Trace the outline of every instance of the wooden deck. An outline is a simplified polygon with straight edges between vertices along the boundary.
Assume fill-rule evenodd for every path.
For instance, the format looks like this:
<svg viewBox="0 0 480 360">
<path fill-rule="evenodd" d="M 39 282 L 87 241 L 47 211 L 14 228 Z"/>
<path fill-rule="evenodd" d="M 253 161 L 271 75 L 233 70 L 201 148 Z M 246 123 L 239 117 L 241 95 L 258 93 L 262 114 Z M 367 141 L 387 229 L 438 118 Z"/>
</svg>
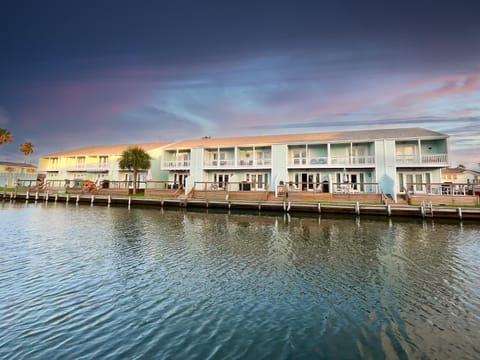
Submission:
<svg viewBox="0 0 480 360">
<path fill-rule="evenodd" d="M 430 203 L 433 205 L 442 205 L 465 206 L 476 206 L 480 205 L 480 197 L 473 195 L 461 195 L 457 196 L 449 195 L 409 195 L 409 205 L 420 205 L 423 203 Z"/>
<path fill-rule="evenodd" d="M 28 201 L 59 202 L 79 204 L 86 204 L 103 206 L 108 205 L 123 206 L 128 207 L 133 206 L 150 207 L 203 208 L 207 209 L 214 208 L 227 210 L 248 211 L 274 211 L 288 213 L 342 214 L 356 216 L 383 216 L 394 217 L 439 218 L 463 220 L 473 220 L 478 221 L 480 217 L 480 208 L 437 206 L 423 204 L 419 206 L 407 205 L 363 204 L 359 202 L 351 203 L 335 203 L 329 202 L 325 203 L 310 201 L 283 201 L 278 199 L 274 201 L 254 199 L 247 200 L 243 195 L 241 200 L 229 199 L 188 198 L 184 195 L 174 198 L 170 198 L 135 196 L 95 194 L 68 194 L 63 191 L 59 193 L 28 193 L 8 192 L 0 192 L 0 200 L 5 201 Z M 268 192 L 250 192 L 258 195 L 269 196 Z M 227 193 L 214 191 L 219 195 Z"/>
</svg>

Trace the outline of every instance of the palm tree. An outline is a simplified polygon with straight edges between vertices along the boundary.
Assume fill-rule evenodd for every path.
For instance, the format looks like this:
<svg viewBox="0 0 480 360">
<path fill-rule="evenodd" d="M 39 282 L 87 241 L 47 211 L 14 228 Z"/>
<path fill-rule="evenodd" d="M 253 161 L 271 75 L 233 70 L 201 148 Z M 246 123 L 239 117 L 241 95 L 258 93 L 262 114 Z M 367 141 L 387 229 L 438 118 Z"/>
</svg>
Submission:
<svg viewBox="0 0 480 360">
<path fill-rule="evenodd" d="M 5 143 L 6 144 L 11 143 L 13 140 L 13 135 L 10 131 L 6 130 L 8 129 L 0 128 L 0 145 Z"/>
<path fill-rule="evenodd" d="M 133 171 L 133 194 L 136 194 L 137 184 L 137 174 L 139 170 L 145 170 L 150 168 L 151 164 L 151 156 L 147 153 L 141 148 L 137 146 L 133 146 L 122 152 L 119 164 L 120 169 L 127 169 Z"/>
<path fill-rule="evenodd" d="M 24 155 L 25 159 L 24 163 L 25 162 L 26 164 L 28 155 L 29 155 L 34 152 L 34 145 L 30 142 L 24 142 L 19 145 L 20 152 L 21 151 Z"/>
</svg>

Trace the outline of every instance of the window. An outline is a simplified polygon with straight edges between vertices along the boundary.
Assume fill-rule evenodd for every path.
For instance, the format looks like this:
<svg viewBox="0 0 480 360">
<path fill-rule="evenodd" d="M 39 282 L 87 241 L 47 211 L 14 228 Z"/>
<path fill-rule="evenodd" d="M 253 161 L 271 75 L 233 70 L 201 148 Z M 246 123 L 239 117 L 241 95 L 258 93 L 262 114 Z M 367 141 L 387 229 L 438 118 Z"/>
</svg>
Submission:
<svg viewBox="0 0 480 360">
<path fill-rule="evenodd" d="M 293 150 L 294 165 L 306 164 L 306 153 L 305 149 L 297 149 Z"/>
<path fill-rule="evenodd" d="M 222 151 L 220 152 L 214 152 L 213 155 L 213 164 L 214 166 L 219 165 L 226 165 L 226 159 L 227 157 L 226 152 Z"/>
<path fill-rule="evenodd" d="M 349 147 L 348 152 L 348 156 L 350 157 L 352 165 L 353 164 L 364 164 L 366 159 L 366 155 L 368 151 L 367 147 L 365 146 L 354 146 L 354 147 L 350 149 Z"/>
<path fill-rule="evenodd" d="M 257 165 L 266 165 L 270 164 L 270 159 L 271 155 L 270 151 L 258 151 L 256 152 L 257 160 Z"/>
</svg>

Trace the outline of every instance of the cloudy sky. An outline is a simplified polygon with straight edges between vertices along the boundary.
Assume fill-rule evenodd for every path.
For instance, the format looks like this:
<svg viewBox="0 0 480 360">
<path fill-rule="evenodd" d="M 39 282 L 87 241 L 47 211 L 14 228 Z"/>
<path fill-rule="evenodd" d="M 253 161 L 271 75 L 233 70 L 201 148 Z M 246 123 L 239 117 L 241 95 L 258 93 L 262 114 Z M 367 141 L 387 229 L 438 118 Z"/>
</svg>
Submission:
<svg viewBox="0 0 480 360">
<path fill-rule="evenodd" d="M 23 160 L 17 145 L 28 140 L 35 145 L 37 155 L 85 145 L 179 140 L 204 136 L 230 136 L 418 126 L 449 134 L 453 165 L 460 163 L 476 167 L 480 160 L 480 0 L 426 1 L 353 0 L 311 1 L 228 1 L 224 0 L 90 1 L 8 0 L 2 2 L 0 17 L 0 125 L 14 133 L 15 143 L 0 146 L 0 159 Z"/>
</svg>

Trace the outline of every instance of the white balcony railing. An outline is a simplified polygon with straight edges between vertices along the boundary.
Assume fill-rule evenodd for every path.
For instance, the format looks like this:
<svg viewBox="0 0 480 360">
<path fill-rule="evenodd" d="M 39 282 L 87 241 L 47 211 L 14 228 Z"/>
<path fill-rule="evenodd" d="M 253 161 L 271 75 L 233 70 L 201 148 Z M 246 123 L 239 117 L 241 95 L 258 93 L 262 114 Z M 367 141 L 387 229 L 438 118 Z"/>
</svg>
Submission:
<svg viewBox="0 0 480 360">
<path fill-rule="evenodd" d="M 190 167 L 190 160 L 185 160 L 181 159 L 183 160 L 177 160 L 165 161 L 163 165 L 163 168 L 166 169 L 189 169 Z"/>
<path fill-rule="evenodd" d="M 108 171 L 110 167 L 111 166 L 107 163 L 91 163 L 87 164 L 81 164 L 67 165 L 65 168 L 66 171 L 70 171 L 71 172 L 76 171 L 80 172 L 82 171 L 86 172 L 103 171 Z"/>
<path fill-rule="evenodd" d="M 57 165 L 48 165 L 45 169 L 45 171 L 50 172 L 48 171 L 53 172 L 61 170 L 59 169 L 61 168 Z"/>
<path fill-rule="evenodd" d="M 328 157 L 314 157 L 292 158 L 289 161 L 289 165 L 293 167 L 306 167 L 304 166 L 313 167 L 336 166 L 340 165 L 344 166 L 347 165 L 351 166 L 353 165 L 362 166 L 367 165 L 371 165 L 375 164 L 375 157 L 372 155 L 368 155 L 366 156 L 349 156 L 335 157 L 337 156 L 330 157 L 330 162 Z"/>
<path fill-rule="evenodd" d="M 270 166 L 271 164 L 271 159 L 239 159 L 238 162 L 238 166 L 241 167 L 251 167 L 266 166 Z"/>
<path fill-rule="evenodd" d="M 235 166 L 235 161 L 233 160 L 229 160 L 223 159 L 225 160 L 208 160 L 204 161 L 204 167 L 231 167 Z"/>
<path fill-rule="evenodd" d="M 417 154 L 407 155 L 397 155 L 396 160 L 397 164 L 402 165 L 448 165 L 448 157 L 446 153 L 442 154 L 425 154 L 421 156 Z"/>
<path fill-rule="evenodd" d="M 333 165 L 371 165 L 375 164 L 375 159 L 374 155 L 367 155 L 365 156 L 351 156 L 335 157 L 331 157 L 331 162 L 329 162 Z"/>
<path fill-rule="evenodd" d="M 448 160 L 447 154 L 429 154 L 427 155 L 422 155 L 422 163 L 431 164 L 447 164 Z"/>
</svg>

